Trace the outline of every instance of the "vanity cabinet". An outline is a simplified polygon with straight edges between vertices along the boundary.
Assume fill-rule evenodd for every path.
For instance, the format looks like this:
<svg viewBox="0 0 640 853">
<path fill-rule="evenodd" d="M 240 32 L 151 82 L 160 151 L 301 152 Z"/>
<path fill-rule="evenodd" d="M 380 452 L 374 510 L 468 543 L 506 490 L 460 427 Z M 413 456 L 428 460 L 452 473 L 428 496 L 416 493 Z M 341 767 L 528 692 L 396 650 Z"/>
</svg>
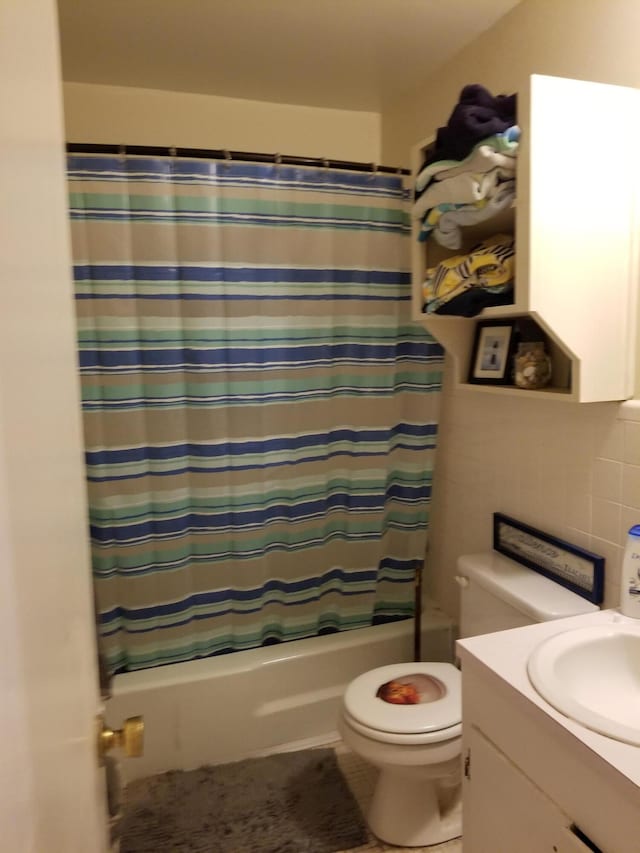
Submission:
<svg viewBox="0 0 640 853">
<path fill-rule="evenodd" d="M 611 611 L 599 611 L 583 617 L 575 617 L 462 640 L 457 645 L 462 667 L 463 707 L 463 853 L 631 853 L 640 852 L 640 768 L 638 764 L 638 748 L 598 735 L 561 715 L 539 697 L 528 680 L 525 667 L 529 655 L 538 643 L 555 633 L 588 624 L 599 624 L 611 618 Z"/>
<path fill-rule="evenodd" d="M 456 252 L 442 248 L 432 236 L 423 244 L 417 240 L 421 222 L 412 220 L 413 315 L 444 347 L 452 361 L 454 387 L 488 393 L 525 395 L 585 402 L 625 399 L 633 395 L 636 344 L 636 293 L 638 281 L 638 205 L 640 181 L 640 91 L 633 89 L 596 83 L 533 75 L 518 94 L 518 121 L 521 131 L 517 162 L 516 198 L 512 208 L 499 214 L 496 219 L 464 230 L 464 246 Z M 516 260 L 513 304 L 487 308 L 474 319 L 423 313 L 422 285 L 426 268 L 435 266 L 447 256 L 466 253 L 482 238 L 506 231 L 515 234 Z M 469 384 L 468 375 L 477 321 L 526 318 L 538 325 L 546 340 L 554 372 L 547 388 L 531 391 L 508 385 Z M 415 179 L 432 139 L 425 139 L 412 150 L 412 170 Z"/>
<path fill-rule="evenodd" d="M 567 815 L 541 791 L 501 752 L 476 728 L 472 726 L 467 741 L 464 805 L 464 853 L 545 853 L 587 853 L 592 850 L 576 833 L 571 818 Z"/>
</svg>

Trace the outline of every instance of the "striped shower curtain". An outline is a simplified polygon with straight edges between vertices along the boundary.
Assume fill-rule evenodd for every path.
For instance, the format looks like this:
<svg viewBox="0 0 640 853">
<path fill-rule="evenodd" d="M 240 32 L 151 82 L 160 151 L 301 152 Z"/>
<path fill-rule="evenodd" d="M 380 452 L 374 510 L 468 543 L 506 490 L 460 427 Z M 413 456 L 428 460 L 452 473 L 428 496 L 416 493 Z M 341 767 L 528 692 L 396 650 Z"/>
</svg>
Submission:
<svg viewBox="0 0 640 853">
<path fill-rule="evenodd" d="M 137 669 L 407 617 L 413 612 L 413 576 L 425 550 L 441 371 L 441 348 L 409 319 L 408 231 L 401 178 L 345 171 L 167 157 L 71 155 L 68 162 L 92 552 L 103 651 L 113 670 Z"/>
</svg>

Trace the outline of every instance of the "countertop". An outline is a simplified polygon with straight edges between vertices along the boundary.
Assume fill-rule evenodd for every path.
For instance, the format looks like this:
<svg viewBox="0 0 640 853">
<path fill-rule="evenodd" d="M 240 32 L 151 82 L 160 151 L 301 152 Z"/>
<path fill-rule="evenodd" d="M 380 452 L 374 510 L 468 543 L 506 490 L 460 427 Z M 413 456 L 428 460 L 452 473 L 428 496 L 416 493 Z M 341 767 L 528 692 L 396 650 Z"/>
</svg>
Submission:
<svg viewBox="0 0 640 853">
<path fill-rule="evenodd" d="M 550 705 L 536 692 L 528 677 L 526 668 L 528 657 L 539 643 L 556 634 L 578 628 L 610 623 L 627 623 L 638 625 L 640 621 L 626 617 L 616 610 L 605 610 L 568 618 L 539 623 L 524 627 L 463 639 L 456 643 L 464 674 L 465 663 L 479 662 L 522 695 L 633 783 L 640 788 L 640 747 L 623 743 L 594 732 L 565 716 Z"/>
</svg>

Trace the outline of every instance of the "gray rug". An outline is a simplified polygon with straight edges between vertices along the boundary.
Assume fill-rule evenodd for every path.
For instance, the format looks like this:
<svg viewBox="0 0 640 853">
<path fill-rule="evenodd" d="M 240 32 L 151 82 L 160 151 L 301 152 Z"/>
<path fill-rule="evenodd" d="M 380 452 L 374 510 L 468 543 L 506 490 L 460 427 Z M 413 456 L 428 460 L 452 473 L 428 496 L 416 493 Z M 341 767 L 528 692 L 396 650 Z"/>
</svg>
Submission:
<svg viewBox="0 0 640 853">
<path fill-rule="evenodd" d="M 122 824 L 121 853 L 334 853 L 364 844 L 367 840 L 367 833 L 358 807 L 337 765 L 333 749 L 314 749 L 247 760 L 225 765 L 206 766 L 194 771 L 174 771 L 132 783 L 127 787 L 125 813 Z"/>
</svg>

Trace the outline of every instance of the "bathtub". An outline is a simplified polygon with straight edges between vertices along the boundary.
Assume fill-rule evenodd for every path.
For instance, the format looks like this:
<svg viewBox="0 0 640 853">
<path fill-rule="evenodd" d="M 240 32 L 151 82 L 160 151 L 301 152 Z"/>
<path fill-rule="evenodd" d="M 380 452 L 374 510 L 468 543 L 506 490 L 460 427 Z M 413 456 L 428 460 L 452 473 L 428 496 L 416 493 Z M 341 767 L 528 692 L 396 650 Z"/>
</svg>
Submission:
<svg viewBox="0 0 640 853">
<path fill-rule="evenodd" d="M 366 669 L 413 658 L 413 621 L 404 621 L 156 668 L 116 676 L 106 710 L 108 724 L 117 728 L 127 716 L 143 715 L 145 724 L 145 747 L 143 757 L 121 761 L 124 782 L 173 769 L 192 769 L 202 765 L 229 762 L 256 755 L 311 746 L 337 739 L 336 724 L 341 697 L 348 682 Z M 433 605 L 426 605 L 423 617 L 422 656 L 425 660 L 451 661 L 453 657 L 454 627 L 450 619 Z"/>
</svg>

